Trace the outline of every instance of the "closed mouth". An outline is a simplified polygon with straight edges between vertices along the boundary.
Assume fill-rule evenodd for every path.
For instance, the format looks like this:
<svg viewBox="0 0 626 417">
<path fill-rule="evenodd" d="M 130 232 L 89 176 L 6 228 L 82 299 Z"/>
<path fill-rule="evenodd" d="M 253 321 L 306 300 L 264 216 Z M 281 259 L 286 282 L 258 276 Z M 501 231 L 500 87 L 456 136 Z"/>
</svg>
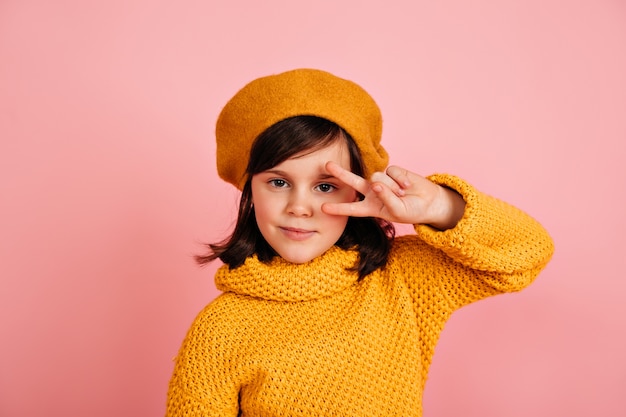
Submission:
<svg viewBox="0 0 626 417">
<path fill-rule="evenodd" d="M 285 236 L 293 240 L 304 240 L 310 237 L 316 233 L 313 231 L 303 229 L 287 227 L 280 227 L 280 231 L 281 230 Z"/>
</svg>

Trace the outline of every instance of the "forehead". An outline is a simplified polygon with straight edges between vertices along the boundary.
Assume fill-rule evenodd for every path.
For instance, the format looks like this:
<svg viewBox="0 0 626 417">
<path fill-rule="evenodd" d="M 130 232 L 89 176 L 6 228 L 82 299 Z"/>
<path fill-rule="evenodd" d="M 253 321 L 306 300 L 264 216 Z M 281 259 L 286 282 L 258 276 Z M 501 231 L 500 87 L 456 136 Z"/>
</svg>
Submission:
<svg viewBox="0 0 626 417">
<path fill-rule="evenodd" d="M 326 172 L 325 165 L 327 162 L 332 161 L 337 163 L 346 169 L 350 170 L 350 156 L 348 148 L 344 141 L 338 140 L 324 147 L 315 149 L 308 150 L 293 156 L 273 167 L 270 171 L 276 169 L 288 169 L 296 172 L 308 170 L 316 170 L 322 172 Z"/>
</svg>

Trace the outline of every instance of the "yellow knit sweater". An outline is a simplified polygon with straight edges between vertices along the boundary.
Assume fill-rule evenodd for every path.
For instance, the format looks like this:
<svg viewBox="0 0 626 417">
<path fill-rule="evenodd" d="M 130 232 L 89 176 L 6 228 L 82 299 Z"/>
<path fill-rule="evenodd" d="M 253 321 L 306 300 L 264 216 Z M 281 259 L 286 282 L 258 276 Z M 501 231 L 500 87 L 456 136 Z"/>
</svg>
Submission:
<svg viewBox="0 0 626 417">
<path fill-rule="evenodd" d="M 224 292 L 199 314 L 188 333 L 177 357 L 168 395 L 167 416 L 416 416 L 422 415 L 422 394 L 436 343 L 446 321 L 455 310 L 469 303 L 495 294 L 520 290 L 529 284 L 550 259 L 553 251 L 552 240 L 539 224 L 520 210 L 479 192 L 456 177 L 441 174 L 430 179 L 461 192 L 467 203 L 465 215 L 455 228 L 442 232 L 423 225 L 415 227 L 417 234 L 395 239 L 387 267 L 372 273 L 359 282 L 355 273 L 345 271 L 357 261 L 358 253 L 334 248 L 307 264 L 290 264 L 277 257 L 271 264 L 260 263 L 254 256 L 237 269 L 220 268 L 216 277 L 217 287 Z"/>
</svg>

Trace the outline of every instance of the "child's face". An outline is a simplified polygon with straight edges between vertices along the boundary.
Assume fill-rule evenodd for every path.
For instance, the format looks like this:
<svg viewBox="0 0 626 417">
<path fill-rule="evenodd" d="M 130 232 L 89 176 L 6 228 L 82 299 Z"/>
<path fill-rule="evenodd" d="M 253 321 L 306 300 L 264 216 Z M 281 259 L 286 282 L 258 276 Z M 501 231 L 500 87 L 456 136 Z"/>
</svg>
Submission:
<svg viewBox="0 0 626 417">
<path fill-rule="evenodd" d="M 342 234 L 348 221 L 348 216 L 334 216 L 323 213 L 321 207 L 324 202 L 352 202 L 357 200 L 357 192 L 330 175 L 325 168 L 327 161 L 333 161 L 350 171 L 350 159 L 347 147 L 343 141 L 337 141 L 328 147 L 288 159 L 272 168 L 253 176 L 252 181 L 252 196 L 257 224 L 264 238 L 281 257 L 290 262 L 297 263 L 305 263 L 322 254 L 334 245 Z"/>
</svg>

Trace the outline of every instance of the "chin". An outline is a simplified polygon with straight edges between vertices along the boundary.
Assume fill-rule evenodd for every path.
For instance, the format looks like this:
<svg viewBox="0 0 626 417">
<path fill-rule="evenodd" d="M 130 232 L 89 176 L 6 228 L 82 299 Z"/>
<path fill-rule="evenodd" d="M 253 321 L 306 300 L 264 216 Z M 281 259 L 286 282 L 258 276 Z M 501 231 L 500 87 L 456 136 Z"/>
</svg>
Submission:
<svg viewBox="0 0 626 417">
<path fill-rule="evenodd" d="M 285 261 L 295 264 L 303 264 L 308 262 L 318 257 L 324 253 L 324 252 L 320 253 L 306 254 L 299 253 L 295 253 L 279 254 Z"/>
<path fill-rule="evenodd" d="M 281 256 L 284 260 L 290 263 L 297 264 L 303 264 L 308 262 L 312 260 L 318 256 L 311 257 L 295 256 Z"/>
</svg>

